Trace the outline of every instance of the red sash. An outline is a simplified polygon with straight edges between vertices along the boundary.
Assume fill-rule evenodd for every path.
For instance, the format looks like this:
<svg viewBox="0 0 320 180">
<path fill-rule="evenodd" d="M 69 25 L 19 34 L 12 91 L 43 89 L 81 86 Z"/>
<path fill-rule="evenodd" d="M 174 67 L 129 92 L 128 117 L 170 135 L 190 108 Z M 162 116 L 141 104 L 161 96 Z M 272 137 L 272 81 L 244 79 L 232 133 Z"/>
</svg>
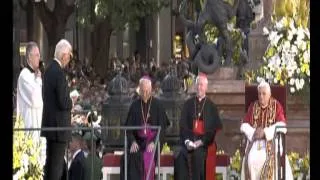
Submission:
<svg viewBox="0 0 320 180">
<path fill-rule="evenodd" d="M 204 122 L 204 121 L 199 119 L 195 119 L 193 122 L 193 132 L 197 135 L 203 135 L 205 133 Z"/>
<path fill-rule="evenodd" d="M 206 180 L 215 180 L 216 178 L 216 149 L 217 149 L 215 141 L 208 146 L 208 148 L 206 160 Z M 199 119 L 195 119 L 193 122 L 193 132 L 197 135 L 203 135 L 205 134 L 204 121 Z"/>
<path fill-rule="evenodd" d="M 208 148 L 206 160 L 206 180 L 214 180 L 216 179 L 215 175 L 216 177 L 216 143 L 214 142 L 208 146 Z"/>
</svg>

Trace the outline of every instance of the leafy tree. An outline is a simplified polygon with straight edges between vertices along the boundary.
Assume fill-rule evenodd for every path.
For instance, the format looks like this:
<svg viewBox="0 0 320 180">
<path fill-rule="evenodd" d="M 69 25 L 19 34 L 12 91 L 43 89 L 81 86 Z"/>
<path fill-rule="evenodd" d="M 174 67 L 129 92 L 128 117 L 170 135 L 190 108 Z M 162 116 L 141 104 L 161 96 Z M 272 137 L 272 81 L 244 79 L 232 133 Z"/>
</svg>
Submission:
<svg viewBox="0 0 320 180">
<path fill-rule="evenodd" d="M 55 46 L 58 41 L 63 38 L 64 38 L 66 25 L 70 15 L 74 12 L 76 6 L 75 5 L 75 0 L 53 0 L 54 6 L 53 10 L 50 9 L 47 4 L 47 0 L 27 0 L 27 3 L 23 0 L 19 0 L 20 4 L 23 9 L 28 10 L 33 7 L 41 21 L 45 31 L 46 31 L 48 40 L 49 48 L 49 52 L 48 57 L 53 57 Z"/>
<path fill-rule="evenodd" d="M 145 17 L 151 16 L 160 11 L 162 7 L 168 6 L 168 0 L 84 0 L 79 2 L 79 15 L 78 19 L 81 25 L 88 27 L 91 32 L 92 61 L 92 64 L 96 72 L 102 77 L 106 77 L 106 70 L 108 67 L 110 41 L 111 33 L 114 31 L 121 31 L 125 29 L 126 25 L 128 25 L 136 30 L 138 30 L 140 26 L 140 21 Z"/>
</svg>

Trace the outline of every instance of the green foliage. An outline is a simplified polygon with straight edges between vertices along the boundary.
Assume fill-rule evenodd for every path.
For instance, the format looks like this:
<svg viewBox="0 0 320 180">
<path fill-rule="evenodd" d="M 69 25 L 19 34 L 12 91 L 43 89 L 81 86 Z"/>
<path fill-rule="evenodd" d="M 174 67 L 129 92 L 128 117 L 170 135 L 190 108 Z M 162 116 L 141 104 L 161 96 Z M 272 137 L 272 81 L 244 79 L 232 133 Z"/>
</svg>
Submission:
<svg viewBox="0 0 320 180">
<path fill-rule="evenodd" d="M 310 159 L 309 154 L 307 154 L 303 157 L 299 156 L 301 155 L 295 152 L 290 152 L 288 155 L 289 162 L 293 172 L 294 179 L 296 179 L 302 174 L 304 178 L 302 179 L 305 179 L 309 172 L 310 164 Z"/>
<path fill-rule="evenodd" d="M 235 17 L 231 19 L 229 24 L 227 25 L 231 28 L 227 28 L 230 33 L 232 41 L 234 48 L 233 56 L 232 57 L 233 61 L 235 64 L 239 64 L 240 62 L 239 63 L 240 54 L 242 47 L 243 38 L 241 30 L 237 28 L 234 28 L 234 26 L 236 22 L 236 18 Z M 219 32 L 218 28 L 213 25 L 208 23 L 209 24 L 206 24 L 204 28 L 204 32 L 205 38 L 207 42 L 212 44 L 216 44 L 219 36 L 220 35 Z M 225 48 L 222 49 L 225 51 Z"/>
<path fill-rule="evenodd" d="M 92 25 L 98 22 L 103 21 L 109 21 L 113 30 L 123 30 L 128 22 L 130 26 L 137 30 L 138 30 L 139 26 L 139 22 L 141 18 L 151 16 L 160 11 L 163 7 L 167 7 L 169 4 L 169 0 L 160 0 L 158 3 L 158 0 L 92 0 L 94 1 L 85 0 L 80 2 L 78 6 L 79 10 L 79 14 L 78 21 L 83 25 Z"/>
</svg>

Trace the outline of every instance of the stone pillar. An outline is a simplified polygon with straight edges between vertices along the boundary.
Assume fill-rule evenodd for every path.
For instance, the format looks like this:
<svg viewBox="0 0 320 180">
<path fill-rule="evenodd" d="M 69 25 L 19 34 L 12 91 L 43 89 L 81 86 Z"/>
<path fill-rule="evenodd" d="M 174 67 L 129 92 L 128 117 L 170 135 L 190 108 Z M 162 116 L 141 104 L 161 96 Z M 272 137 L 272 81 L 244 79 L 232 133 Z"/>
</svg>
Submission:
<svg viewBox="0 0 320 180">
<path fill-rule="evenodd" d="M 251 30 L 248 38 L 249 44 L 249 48 L 248 53 L 249 61 L 246 66 L 246 69 L 252 69 L 254 70 L 260 67 L 263 61 L 262 58 L 266 50 L 269 43 L 266 36 L 263 35 L 263 27 L 270 25 L 271 21 L 271 17 L 273 10 L 273 1 L 277 1 L 275 0 L 262 0 L 262 4 L 263 6 L 262 8 L 263 18 L 260 22 L 259 21 L 256 29 Z"/>
<path fill-rule="evenodd" d="M 123 31 L 119 31 L 118 33 L 117 31 L 117 45 L 116 49 L 117 55 L 119 58 L 123 58 Z"/>
<path fill-rule="evenodd" d="M 164 8 L 158 13 L 157 22 L 157 31 L 156 29 L 157 35 L 157 52 L 156 61 L 158 65 L 162 63 L 163 62 L 167 62 L 171 59 L 172 51 L 171 47 L 172 45 L 171 18 L 171 7 L 166 7 L 168 8 Z"/>
</svg>

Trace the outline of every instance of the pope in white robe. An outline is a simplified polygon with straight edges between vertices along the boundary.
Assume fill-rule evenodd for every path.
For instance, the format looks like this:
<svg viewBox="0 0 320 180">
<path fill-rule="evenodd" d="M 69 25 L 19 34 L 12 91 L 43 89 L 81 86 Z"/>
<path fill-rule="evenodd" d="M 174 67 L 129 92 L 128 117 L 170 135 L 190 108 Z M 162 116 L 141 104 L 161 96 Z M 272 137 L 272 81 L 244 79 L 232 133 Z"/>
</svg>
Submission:
<svg viewBox="0 0 320 180">
<path fill-rule="evenodd" d="M 39 69 L 39 65 L 40 55 L 39 50 L 36 44 L 29 43 L 30 48 L 27 47 L 27 51 L 31 51 L 27 53 L 27 66 L 23 68 L 23 69 L 20 73 L 18 80 L 17 87 L 17 117 L 20 116 L 23 120 L 25 128 L 41 128 L 42 118 L 43 105 L 42 94 L 42 82 L 41 73 Z M 40 140 L 40 131 L 31 131 L 27 133 L 32 135 L 34 140 Z"/>
<path fill-rule="evenodd" d="M 240 128 L 240 131 L 245 134 L 248 141 L 247 142 L 245 153 L 246 155 L 243 159 L 241 171 L 241 180 L 272 180 L 277 179 L 277 172 L 278 171 L 274 172 L 275 167 L 277 170 L 277 158 L 274 157 L 275 161 L 266 161 L 272 157 L 272 153 L 276 155 L 279 150 L 278 148 L 276 148 L 275 153 L 273 148 L 278 146 L 277 140 L 275 142 L 275 146 L 271 145 L 275 134 L 276 126 L 281 126 L 284 128 L 277 128 L 277 131 L 282 131 L 280 132 L 286 133 L 286 127 L 285 129 L 286 121 L 282 106 L 278 101 L 271 96 L 271 92 L 269 84 L 265 82 L 261 82 L 258 87 L 258 94 L 259 100 L 252 103 L 251 104 Z M 293 180 L 293 176 L 292 172 L 287 156 L 285 156 L 286 172 L 285 171 L 286 180 Z M 281 156 L 283 152 L 283 148 L 280 144 L 280 150 Z"/>
</svg>

